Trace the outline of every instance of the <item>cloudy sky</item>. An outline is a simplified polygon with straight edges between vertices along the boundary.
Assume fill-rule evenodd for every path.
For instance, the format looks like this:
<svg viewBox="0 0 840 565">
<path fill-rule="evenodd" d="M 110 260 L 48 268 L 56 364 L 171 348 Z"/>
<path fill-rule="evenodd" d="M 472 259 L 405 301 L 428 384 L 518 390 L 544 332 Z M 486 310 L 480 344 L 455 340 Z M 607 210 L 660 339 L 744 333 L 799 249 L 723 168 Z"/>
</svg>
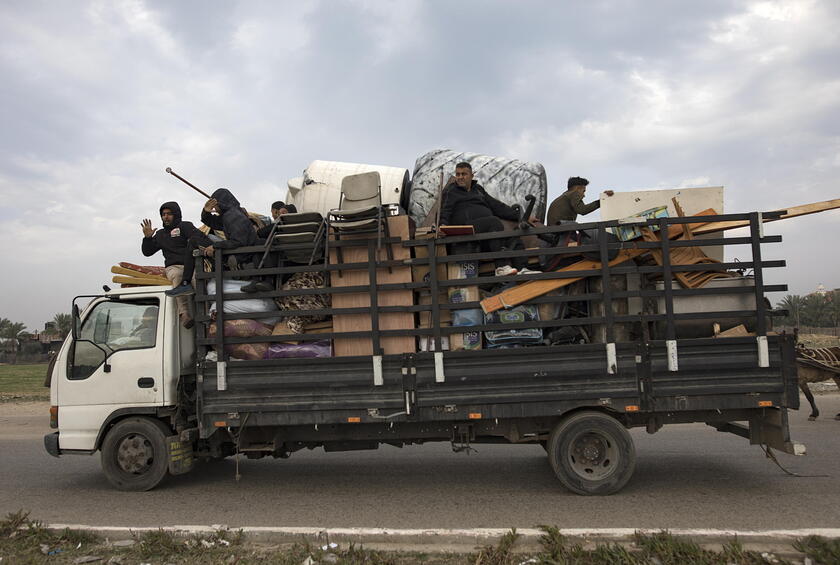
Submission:
<svg viewBox="0 0 840 565">
<path fill-rule="evenodd" d="M 140 255 L 141 218 L 155 219 L 161 201 L 179 199 L 188 219 L 197 219 L 202 200 L 163 171 L 169 165 L 203 187 L 231 186 L 245 206 L 258 211 L 285 194 L 285 183 L 315 158 L 413 167 L 415 158 L 433 148 L 446 148 L 538 161 L 547 167 L 550 199 L 560 194 L 567 177 L 580 174 L 592 180 L 591 191 L 725 185 L 727 212 L 763 210 L 840 197 L 840 3 L 835 1 L 745 2 L 601 1 L 573 2 L 383 1 L 59 1 L 5 0 L 0 6 L 0 225 L 2 276 L 0 315 L 38 329 L 57 312 L 67 312 L 73 295 L 94 292 L 110 279 L 109 267 L 119 261 L 150 263 Z M 786 238 L 765 255 L 789 261 L 770 278 L 804 294 L 820 283 L 839 288 L 840 212 L 831 212 L 772 225 L 768 230 Z"/>
</svg>

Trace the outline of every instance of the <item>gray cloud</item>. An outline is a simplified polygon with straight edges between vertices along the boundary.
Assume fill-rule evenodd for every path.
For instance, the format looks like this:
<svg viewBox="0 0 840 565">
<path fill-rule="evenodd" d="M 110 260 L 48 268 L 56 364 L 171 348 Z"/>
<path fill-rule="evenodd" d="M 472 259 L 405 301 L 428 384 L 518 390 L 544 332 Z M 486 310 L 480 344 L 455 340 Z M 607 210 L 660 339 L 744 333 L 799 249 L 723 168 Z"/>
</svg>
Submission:
<svg viewBox="0 0 840 565">
<path fill-rule="evenodd" d="M 95 290 L 110 279 L 108 268 L 118 261 L 149 262 L 139 255 L 140 218 L 155 217 L 160 201 L 178 198 L 188 218 L 196 219 L 202 200 L 162 172 L 169 165 L 204 187 L 230 186 L 249 208 L 260 210 L 285 193 L 285 179 L 297 175 L 314 158 L 410 166 L 428 149 L 444 147 L 543 162 L 547 170 L 551 197 L 558 195 L 568 175 L 588 176 L 595 190 L 707 185 L 726 185 L 728 211 L 767 209 L 840 196 L 836 180 L 840 167 L 840 36 L 840 4 L 827 1 L 682 3 L 613 1 L 579 3 L 526 2 L 149 2 L 126 0 L 112 2 L 6 2 L 0 12 L 0 120 L 0 236 L 5 242 L 0 259 L 19 275 L 3 277 L 3 316 L 23 320 L 34 330 L 57 311 L 67 311 L 70 297 Z M 802 294 L 821 284 L 840 287 L 840 267 L 825 258 L 824 243 L 838 238 L 838 215 L 834 212 L 767 228 L 786 237 L 775 256 L 788 258 L 790 266 L 772 276 Z"/>
</svg>

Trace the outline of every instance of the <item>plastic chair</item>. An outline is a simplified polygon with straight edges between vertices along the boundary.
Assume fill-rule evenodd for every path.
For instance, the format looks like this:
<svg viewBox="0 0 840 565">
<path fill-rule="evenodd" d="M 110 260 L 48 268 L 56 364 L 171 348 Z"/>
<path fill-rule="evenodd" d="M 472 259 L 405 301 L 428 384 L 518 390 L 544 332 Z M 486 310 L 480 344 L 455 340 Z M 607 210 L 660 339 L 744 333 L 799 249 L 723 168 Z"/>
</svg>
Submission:
<svg viewBox="0 0 840 565">
<path fill-rule="evenodd" d="M 384 232 L 386 240 L 390 239 L 387 217 L 384 213 L 381 201 L 381 185 L 380 176 L 377 171 L 344 176 L 341 186 L 341 196 L 338 209 L 329 210 L 326 221 L 326 235 L 325 266 L 329 260 L 329 237 L 331 228 L 336 241 L 340 241 L 341 234 L 353 235 L 367 233 L 377 233 L 377 258 L 381 245 L 382 236 Z M 343 264 L 342 246 L 337 245 L 336 249 L 338 264 Z M 389 243 L 386 247 L 388 261 L 393 260 L 393 253 Z M 339 269 L 338 276 L 342 277 Z"/>
</svg>

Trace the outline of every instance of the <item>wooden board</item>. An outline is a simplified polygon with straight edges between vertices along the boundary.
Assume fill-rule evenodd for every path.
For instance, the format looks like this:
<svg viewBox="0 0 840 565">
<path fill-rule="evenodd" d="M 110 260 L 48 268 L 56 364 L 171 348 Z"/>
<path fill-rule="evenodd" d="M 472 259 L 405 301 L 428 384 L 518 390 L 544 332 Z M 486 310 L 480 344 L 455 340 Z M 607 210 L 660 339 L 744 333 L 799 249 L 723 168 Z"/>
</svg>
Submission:
<svg viewBox="0 0 840 565">
<path fill-rule="evenodd" d="M 600 217 L 602 221 L 615 220 L 634 216 L 643 211 L 661 206 L 666 206 L 669 218 L 679 216 L 673 202 L 673 198 L 677 198 L 687 215 L 695 215 L 697 211 L 711 208 L 721 214 L 725 213 L 724 206 L 724 190 L 722 186 L 712 187 L 683 188 L 627 191 L 617 191 L 610 197 L 601 192 L 600 201 Z M 706 246 L 701 248 L 707 255 L 720 261 L 724 260 L 724 246 Z M 712 238 L 717 236 L 706 236 Z"/>
<path fill-rule="evenodd" d="M 485 313 L 489 313 L 521 304 L 555 289 L 567 286 L 586 277 L 572 277 L 562 279 L 540 280 L 529 281 L 518 285 L 481 301 L 482 308 Z M 557 272 L 600 269 L 602 265 L 599 261 L 585 259 L 554 271 Z M 620 251 L 616 258 L 609 262 L 610 267 L 616 265 L 649 252 L 649 249 L 625 249 Z M 673 239 L 684 234 L 682 225 L 674 225 L 669 227 L 669 239 Z M 715 210 L 710 209 L 699 212 L 696 216 L 716 215 Z M 692 223 L 690 228 L 695 229 L 705 223 Z"/>
<path fill-rule="evenodd" d="M 424 282 L 428 284 L 430 265 L 412 265 L 412 282 Z M 430 305 L 432 301 L 430 290 L 422 289 L 418 292 L 417 303 L 421 305 Z M 418 312 L 419 328 L 431 328 L 431 312 Z M 437 263 L 437 276 L 439 281 L 447 279 L 447 263 Z M 417 246 L 413 248 L 415 258 L 427 258 L 428 250 L 426 246 Z M 445 244 L 441 243 L 434 246 L 436 257 L 445 257 L 447 253 Z M 415 240 L 427 240 L 435 237 L 434 232 L 420 233 L 422 229 L 418 229 Z M 441 324 L 448 323 L 451 319 L 451 310 L 440 310 L 440 318 Z M 446 287 L 440 287 L 438 303 L 445 303 L 448 301 Z"/>
<path fill-rule="evenodd" d="M 565 286 L 579 279 L 557 279 L 549 281 L 532 281 L 522 284 L 482 301 L 482 308 L 488 313 L 506 307 L 510 307 L 526 302 L 551 290 Z M 764 219 L 765 222 L 787 219 L 836 209 L 840 209 L 840 198 L 825 201 L 789 207 L 783 215 L 778 218 Z M 735 221 L 695 223 L 689 224 L 691 231 L 695 234 L 705 234 L 740 228 L 749 227 L 749 221 Z M 588 267 L 592 262 L 582 261 L 561 269 L 566 271 L 600 268 L 600 263 L 596 262 L 597 267 Z M 669 236 L 670 240 L 683 234 L 682 226 L 677 225 L 669 227 Z M 643 254 L 646 250 L 631 250 L 622 250 L 628 254 L 621 262 Z M 709 209 L 696 214 L 696 216 L 712 215 L 716 214 L 714 210 Z M 610 265 L 616 264 L 613 260 Z"/>
<path fill-rule="evenodd" d="M 763 218 L 764 223 L 792 218 L 836 209 L 840 209 L 840 198 L 808 204 L 788 207 L 785 214 L 778 218 Z M 695 234 L 705 234 L 746 227 L 750 226 L 748 220 L 739 221 L 711 222 L 698 227 L 693 230 Z"/>
<path fill-rule="evenodd" d="M 112 282 L 119 284 L 127 284 L 143 286 L 171 286 L 171 283 L 167 279 L 161 280 L 158 278 L 131 277 L 125 276 L 116 276 L 112 277 Z"/>
<path fill-rule="evenodd" d="M 334 343 L 334 356 L 373 355 L 372 342 L 370 338 L 335 338 Z M 366 331 L 371 329 L 371 318 L 369 314 L 333 315 L 333 327 L 335 332 Z M 381 330 L 392 329 L 415 329 L 414 313 L 379 313 L 379 326 Z M 395 354 L 416 352 L 416 341 L 414 336 L 382 337 L 381 346 L 384 354 Z M 368 270 L 342 270 L 340 278 L 335 271 L 331 276 L 331 286 L 335 288 L 348 286 L 369 285 Z M 370 295 L 365 293 L 337 293 L 332 295 L 332 308 L 366 307 L 370 306 Z M 378 296 L 379 306 L 409 306 L 413 304 L 413 293 L 411 289 L 380 292 Z M 392 267 L 390 274 L 387 268 L 377 269 L 377 280 L 379 284 L 405 282 L 411 282 L 412 276 L 411 267 Z M 409 216 L 388 217 L 390 235 L 405 240 L 409 239 Z M 367 247 L 344 247 L 342 252 L 344 263 L 367 262 Z M 399 244 L 392 245 L 393 259 L 398 260 L 410 258 L 410 249 Z M 375 237 L 375 233 L 353 236 L 342 236 L 343 239 Z M 330 248 L 330 262 L 334 264 L 337 260 L 336 248 Z M 387 260 L 387 252 L 384 246 L 380 251 L 380 260 Z"/>
</svg>

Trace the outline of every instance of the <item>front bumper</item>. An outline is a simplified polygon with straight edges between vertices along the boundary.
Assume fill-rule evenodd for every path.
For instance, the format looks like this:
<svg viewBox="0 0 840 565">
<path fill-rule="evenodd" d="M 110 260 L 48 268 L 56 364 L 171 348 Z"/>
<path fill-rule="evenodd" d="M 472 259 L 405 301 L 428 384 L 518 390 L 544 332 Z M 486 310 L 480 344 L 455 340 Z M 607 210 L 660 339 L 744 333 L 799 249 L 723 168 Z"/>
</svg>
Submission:
<svg viewBox="0 0 840 565">
<path fill-rule="evenodd" d="M 61 454 L 61 450 L 59 448 L 59 432 L 54 432 L 44 436 L 44 445 L 47 452 L 51 455 L 58 458 Z"/>
</svg>

